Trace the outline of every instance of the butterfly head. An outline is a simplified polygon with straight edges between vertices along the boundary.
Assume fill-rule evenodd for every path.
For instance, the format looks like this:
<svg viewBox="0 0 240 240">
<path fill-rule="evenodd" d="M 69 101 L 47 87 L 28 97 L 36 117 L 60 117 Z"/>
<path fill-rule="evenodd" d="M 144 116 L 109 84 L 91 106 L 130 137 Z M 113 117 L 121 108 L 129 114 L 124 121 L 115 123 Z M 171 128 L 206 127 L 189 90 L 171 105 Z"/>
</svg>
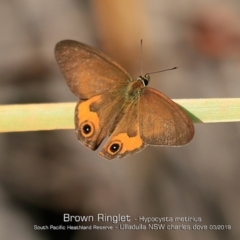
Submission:
<svg viewBox="0 0 240 240">
<path fill-rule="evenodd" d="M 150 76 L 151 75 L 147 74 L 143 76 L 139 76 L 137 80 L 141 81 L 144 86 L 147 86 L 150 80 Z"/>
</svg>

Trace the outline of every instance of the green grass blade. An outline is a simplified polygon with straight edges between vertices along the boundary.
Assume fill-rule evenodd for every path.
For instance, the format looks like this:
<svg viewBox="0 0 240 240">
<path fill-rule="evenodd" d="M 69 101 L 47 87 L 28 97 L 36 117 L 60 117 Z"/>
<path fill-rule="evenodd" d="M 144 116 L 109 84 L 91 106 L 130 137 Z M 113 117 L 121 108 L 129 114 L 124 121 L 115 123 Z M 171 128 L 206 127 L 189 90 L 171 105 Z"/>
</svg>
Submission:
<svg viewBox="0 0 240 240">
<path fill-rule="evenodd" d="M 48 104 L 27 104 L 5 105 L 0 105 L 0 132 L 8 132 L 31 131 L 47 130 L 68 129 L 74 129 L 74 110 L 76 103 L 50 103 Z M 180 105 L 188 114 L 194 123 L 203 123 L 226 122 L 236 122 L 240 121 L 240 98 L 228 98 L 226 99 L 174 99 L 174 101 Z"/>
<path fill-rule="evenodd" d="M 183 99 L 173 100 L 176 102 L 180 105 L 185 109 L 194 123 L 206 123 L 229 122 L 236 122 L 240 121 L 240 98 L 218 98 L 214 99 Z"/>
<path fill-rule="evenodd" d="M 49 103 L 47 104 L 28 104 L 6 105 L 0 105 L 0 132 L 7 132 L 30 131 L 48 130 L 67 129 L 74 129 L 74 110 L 76 103 Z"/>
</svg>

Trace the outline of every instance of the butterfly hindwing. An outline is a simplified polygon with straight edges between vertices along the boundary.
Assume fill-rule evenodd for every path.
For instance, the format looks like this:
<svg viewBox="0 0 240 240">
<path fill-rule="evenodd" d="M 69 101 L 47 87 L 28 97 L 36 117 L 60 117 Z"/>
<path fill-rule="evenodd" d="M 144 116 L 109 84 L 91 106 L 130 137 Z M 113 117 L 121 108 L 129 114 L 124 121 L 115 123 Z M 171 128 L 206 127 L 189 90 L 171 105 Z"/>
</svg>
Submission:
<svg viewBox="0 0 240 240">
<path fill-rule="evenodd" d="M 110 94 L 104 94 L 93 97 L 87 100 L 80 100 L 77 105 L 75 111 L 75 125 L 76 133 L 80 142 L 93 150 L 96 150 L 106 136 L 110 134 L 110 132 L 114 130 L 116 124 L 114 120 L 119 116 L 121 110 L 124 103 L 124 98 L 116 93 Z"/>
<path fill-rule="evenodd" d="M 111 134 L 107 142 L 104 146 L 100 153 L 100 155 L 108 159 L 121 158 L 131 154 L 133 154 L 143 149 L 146 145 L 141 138 L 140 134 L 139 115 L 139 98 L 131 103 L 124 103 L 126 104 L 123 108 L 120 114 L 121 117 L 119 121 L 117 120 L 116 124 L 113 124 L 116 126 L 114 130 Z"/>
<path fill-rule="evenodd" d="M 177 146 L 186 144 L 192 140 L 194 133 L 194 127 L 191 121 L 185 112 L 174 102 L 166 96 L 160 92 L 152 88 L 146 87 L 143 92 L 140 99 L 139 110 L 139 115 L 140 133 L 141 137 L 145 143 L 152 145 L 162 145 Z"/>
</svg>

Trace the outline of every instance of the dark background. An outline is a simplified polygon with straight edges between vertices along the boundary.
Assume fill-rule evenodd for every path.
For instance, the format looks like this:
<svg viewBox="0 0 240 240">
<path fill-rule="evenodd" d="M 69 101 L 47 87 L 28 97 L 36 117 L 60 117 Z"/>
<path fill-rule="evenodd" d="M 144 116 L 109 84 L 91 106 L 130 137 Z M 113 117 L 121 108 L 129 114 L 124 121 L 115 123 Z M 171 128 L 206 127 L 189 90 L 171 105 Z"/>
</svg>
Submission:
<svg viewBox="0 0 240 240">
<path fill-rule="evenodd" d="M 194 139 L 189 145 L 179 148 L 160 148 L 150 147 L 138 154 L 119 160 L 108 161 L 78 143 L 74 130 L 20 133 L 6 133 L 0 135 L 0 239 L 37 239 L 137 239 L 141 240 L 150 239 L 185 240 L 196 239 L 226 239 L 237 240 L 240 236 L 240 186 L 239 182 L 240 158 L 240 123 L 217 123 L 215 124 L 195 124 L 196 132 Z M 240 17 L 240 3 L 236 0 L 224 1 L 216 0 L 201 1 L 195 0 L 173 1 L 143 0 L 119 1 L 115 0 L 97 1 L 70 0 L 66 1 L 52 0 L 48 1 L 34 0 L 9 1 L 0 0 L 0 77 L 0 104 L 57 102 L 78 101 L 68 88 L 54 58 L 54 47 L 57 42 L 64 39 L 71 39 L 83 42 L 98 48 L 116 60 L 136 78 L 140 73 L 140 39 L 143 39 L 143 65 L 144 73 L 179 66 L 178 70 L 152 75 L 150 86 L 159 89 L 171 98 L 223 98 L 240 97 Z M 131 215 L 133 219 L 139 216 L 152 217 L 184 217 L 202 217 L 201 225 L 219 224 L 232 226 L 232 231 L 70 231 L 33 231 L 33 225 L 63 225 L 62 217 L 65 212 L 77 215 L 95 215 L 102 212 L 112 216 L 119 213 Z"/>
</svg>

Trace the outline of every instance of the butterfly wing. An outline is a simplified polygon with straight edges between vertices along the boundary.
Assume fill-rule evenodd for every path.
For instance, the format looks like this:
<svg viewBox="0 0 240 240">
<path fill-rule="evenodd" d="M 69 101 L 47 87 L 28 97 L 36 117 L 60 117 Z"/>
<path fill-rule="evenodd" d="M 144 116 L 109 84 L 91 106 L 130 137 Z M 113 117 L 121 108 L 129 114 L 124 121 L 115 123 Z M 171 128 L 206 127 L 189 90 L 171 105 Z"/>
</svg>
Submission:
<svg viewBox="0 0 240 240">
<path fill-rule="evenodd" d="M 170 99 L 160 92 L 152 88 L 145 88 L 140 98 L 139 113 L 140 135 L 142 139 L 146 144 L 155 145 L 162 145 L 177 146 L 186 144 L 192 140 L 194 133 L 194 127 L 192 122 L 184 111 L 175 103 Z"/>
<path fill-rule="evenodd" d="M 89 46 L 79 42 L 71 40 L 65 40 L 58 43 L 55 48 L 55 56 L 57 61 L 66 80 L 69 87 L 73 93 L 81 99 L 88 99 L 94 96 L 102 94 L 108 94 L 115 91 L 120 89 L 127 85 L 132 79 L 130 75 L 119 65 L 104 54 Z"/>
<path fill-rule="evenodd" d="M 58 43 L 55 48 L 55 53 L 56 59 L 71 91 L 80 98 L 75 110 L 75 127 L 78 138 L 82 143 L 93 150 L 97 149 L 102 141 L 115 128 L 114 120 L 122 108 L 124 101 L 124 95 L 127 90 L 127 86 L 132 80 L 131 76 L 120 66 L 105 55 L 93 48 L 82 43 L 70 40 L 65 40 Z"/>
<path fill-rule="evenodd" d="M 116 92 L 111 94 L 104 94 L 93 97 L 87 100 L 80 100 L 77 105 L 75 111 L 75 127 L 77 136 L 80 142 L 93 150 L 96 150 L 106 136 L 111 134 L 114 129 L 116 124 L 115 119 L 116 121 L 117 116 L 120 117 L 120 112 L 123 106 L 124 102 L 124 98 Z"/>
<path fill-rule="evenodd" d="M 146 145 L 143 141 L 140 136 L 139 121 L 139 97 L 132 102 L 128 104 L 126 102 L 122 109 L 119 115 L 118 115 L 120 119 L 116 118 L 116 127 L 112 133 L 111 133 L 110 137 L 107 142 L 104 146 L 100 153 L 101 156 L 106 158 L 110 160 L 116 158 L 121 158 L 126 156 L 137 152 L 143 150 Z"/>
</svg>

